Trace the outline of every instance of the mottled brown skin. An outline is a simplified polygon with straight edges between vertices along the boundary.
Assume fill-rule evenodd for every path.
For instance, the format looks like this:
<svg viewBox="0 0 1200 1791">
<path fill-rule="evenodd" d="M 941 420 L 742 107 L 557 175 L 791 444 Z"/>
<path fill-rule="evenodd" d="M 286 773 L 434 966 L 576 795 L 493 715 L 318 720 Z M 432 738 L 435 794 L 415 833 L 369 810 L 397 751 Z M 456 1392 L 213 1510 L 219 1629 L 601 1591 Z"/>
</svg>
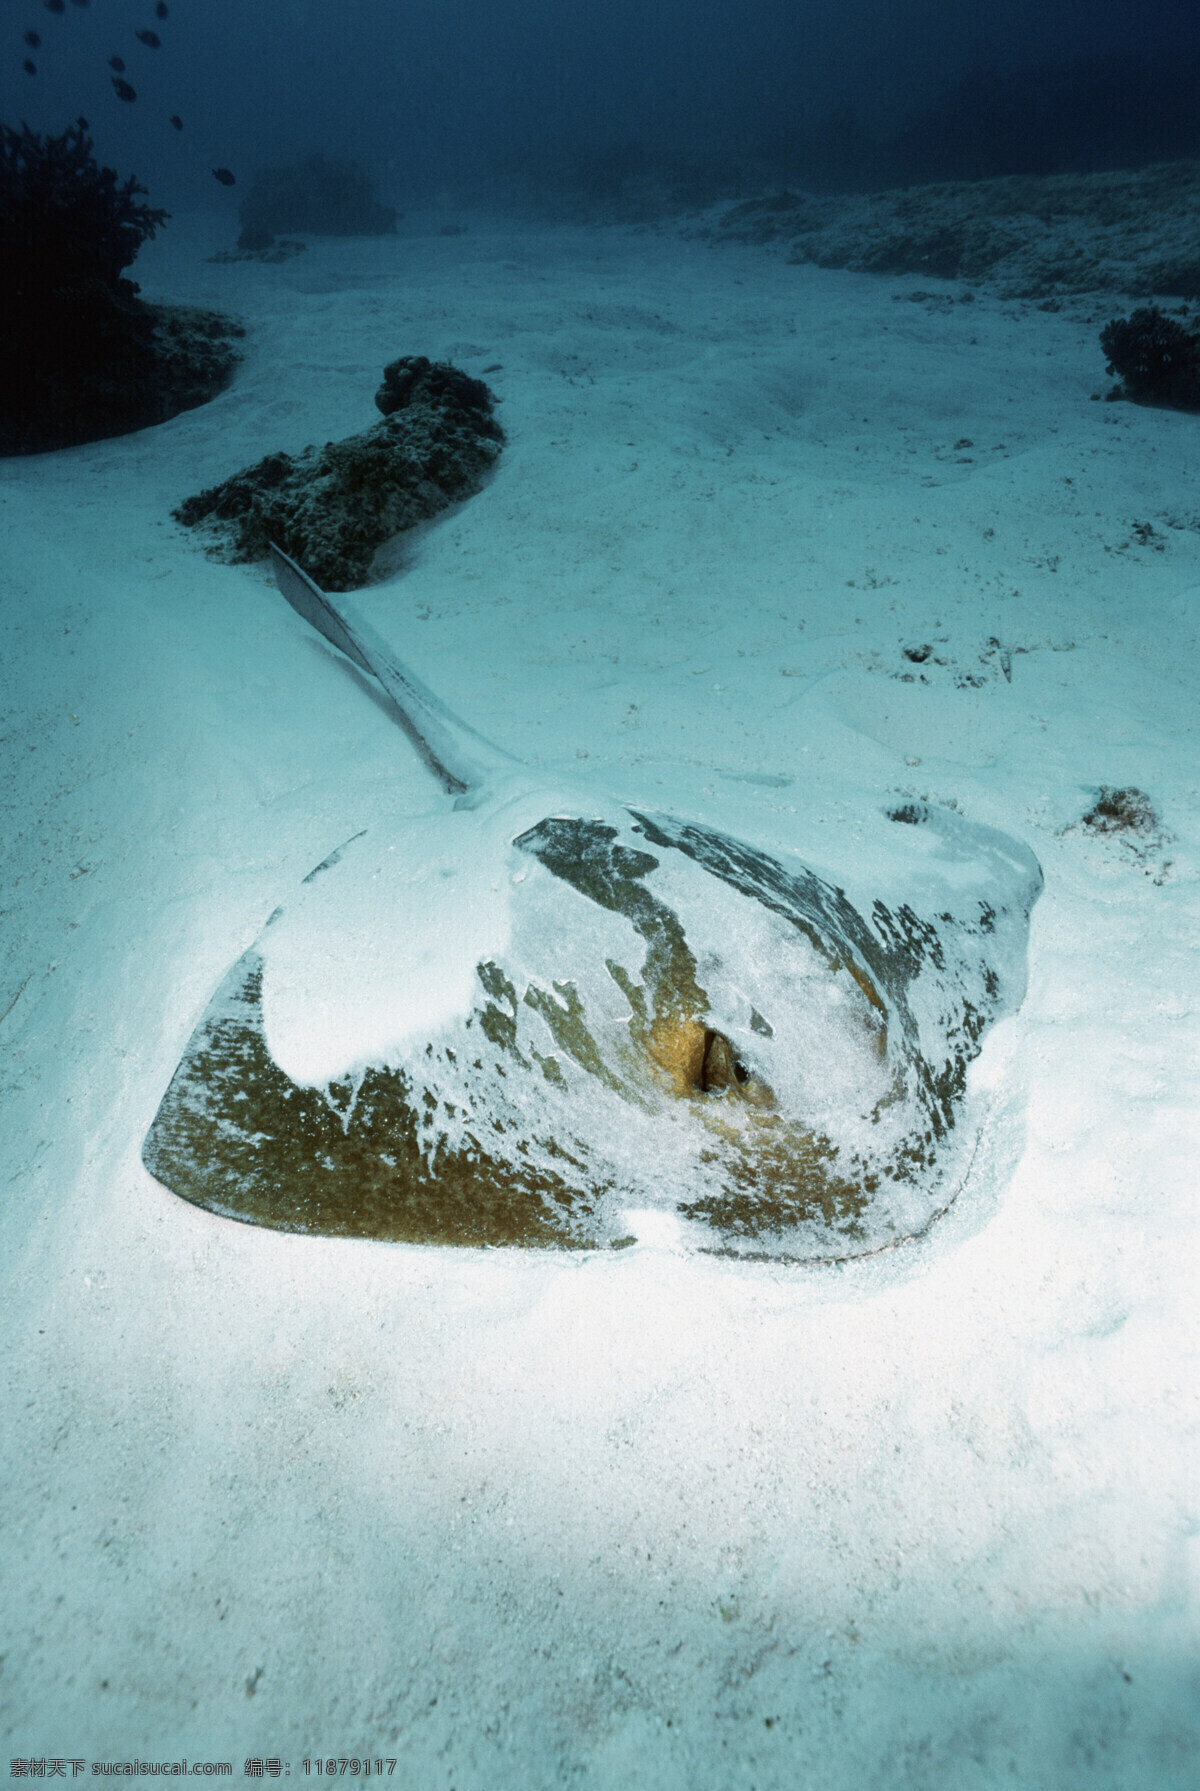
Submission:
<svg viewBox="0 0 1200 1791">
<path fill-rule="evenodd" d="M 262 1019 L 262 960 L 252 949 L 232 971 L 221 1017 L 202 1022 L 168 1090 L 142 1154 L 150 1171 L 181 1197 L 217 1213 L 274 1229 L 425 1244 L 586 1248 L 617 1242 L 594 1219 L 601 1187 L 587 1164 L 554 1140 L 539 1141 L 563 1166 L 559 1175 L 509 1154 L 493 1155 L 482 1125 L 472 1149 L 424 1151 L 419 1110 L 436 1099 L 401 1072 L 368 1068 L 357 1089 L 345 1081 L 323 1090 L 296 1085 L 275 1062 L 267 1048 Z M 832 1174 L 833 1148 L 775 1113 L 773 1092 L 742 1063 L 729 1039 L 703 1022 L 708 999 L 694 979 L 694 961 L 684 945 L 675 956 L 681 979 L 659 978 L 652 1014 L 643 988 L 622 974 L 622 985 L 637 992 L 630 1059 L 618 1073 L 600 1059 L 581 1010 L 551 1003 L 565 1049 L 585 1068 L 644 1100 L 687 1101 L 709 1129 L 730 1183 L 727 1197 L 683 1209 L 723 1230 L 748 1235 L 805 1217 L 844 1218 L 861 1208 L 863 1192 Z M 515 992 L 494 965 L 482 965 L 480 987 L 493 998 L 478 1011 L 480 1031 L 492 1046 L 516 1055 Z M 547 1057 L 540 1066 L 548 1080 L 561 1079 L 556 1061 Z M 524 1000 L 541 1006 L 531 989 Z"/>
<path fill-rule="evenodd" d="M 561 1157 L 571 1182 L 492 1158 L 482 1137 L 476 1150 L 444 1151 L 427 1160 L 421 1148 L 417 1112 L 421 1097 L 404 1074 L 368 1069 L 356 1094 L 345 1082 L 324 1091 L 295 1084 L 275 1062 L 266 1046 L 261 1011 L 262 962 L 252 949 L 230 975 L 236 991 L 219 1021 L 203 1021 L 173 1079 L 142 1153 L 149 1171 L 180 1197 L 225 1216 L 283 1231 L 418 1243 L 577 1247 L 599 1241 L 588 1226 L 593 1205 L 566 1153 Z M 239 1123 L 228 1123 L 232 1090 Z"/>
</svg>

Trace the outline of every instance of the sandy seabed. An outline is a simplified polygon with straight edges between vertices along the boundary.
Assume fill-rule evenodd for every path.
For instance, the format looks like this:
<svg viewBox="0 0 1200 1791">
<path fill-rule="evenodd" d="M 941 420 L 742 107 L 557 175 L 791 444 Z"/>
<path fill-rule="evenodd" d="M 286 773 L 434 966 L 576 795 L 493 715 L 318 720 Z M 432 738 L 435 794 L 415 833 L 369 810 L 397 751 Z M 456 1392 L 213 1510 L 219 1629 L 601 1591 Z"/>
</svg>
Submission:
<svg viewBox="0 0 1200 1791">
<path fill-rule="evenodd" d="M 4 1185 L 3 1630 L 0 1723 L 10 1757 L 248 1759 L 395 1758 L 398 1786 L 898 1789 L 1183 1790 L 1200 1750 L 1200 1463 L 1197 1456 L 1197 604 L 1200 591 L 1200 419 L 1108 402 L 1097 336 L 1115 301 L 1074 295 L 1053 312 L 982 289 L 911 299 L 914 281 L 791 265 L 767 250 L 623 230 L 410 221 L 398 239 L 317 243 L 285 265 L 210 265 L 217 225 L 180 220 L 137 263 L 146 297 L 227 308 L 248 322 L 247 361 L 220 399 L 149 432 L 0 467 L 4 713 L 0 1180 Z M 215 563 L 169 515 L 181 499 L 259 457 L 365 427 L 382 364 L 406 353 L 451 360 L 494 386 L 510 444 L 484 493 L 405 540 L 392 576 L 355 596 L 359 611 L 454 708 L 527 762 L 661 787 L 663 804 L 776 839 L 826 813 L 868 868 L 880 804 L 901 794 L 948 805 L 1025 840 L 1044 866 L 1024 1007 L 992 1033 L 973 1073 L 992 1110 L 966 1189 L 927 1241 L 874 1263 L 804 1271 L 683 1256 L 654 1239 L 617 1255 L 443 1251 L 268 1234 L 182 1204 L 146 1175 L 138 1150 L 182 1049 L 217 982 L 279 901 L 350 831 L 428 802 L 426 774 L 390 721 L 300 628 L 257 570 Z M 1145 790 L 1162 823 L 1154 834 L 1100 836 L 1078 825 L 1104 785 Z"/>
</svg>

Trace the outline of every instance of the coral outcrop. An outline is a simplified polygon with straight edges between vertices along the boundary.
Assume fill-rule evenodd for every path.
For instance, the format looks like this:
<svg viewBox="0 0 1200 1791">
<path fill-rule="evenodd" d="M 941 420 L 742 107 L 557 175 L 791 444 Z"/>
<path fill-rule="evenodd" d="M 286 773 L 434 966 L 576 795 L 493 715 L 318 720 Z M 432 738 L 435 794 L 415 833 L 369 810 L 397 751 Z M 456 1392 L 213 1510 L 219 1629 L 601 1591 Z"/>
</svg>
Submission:
<svg viewBox="0 0 1200 1791">
<path fill-rule="evenodd" d="M 1107 362 L 1107 371 L 1121 378 L 1124 396 L 1138 402 L 1183 409 L 1200 409 L 1200 337 L 1156 306 L 1137 308 L 1128 318 L 1110 320 L 1099 337 Z"/>
<path fill-rule="evenodd" d="M 389 363 L 374 401 L 385 419 L 359 434 L 296 454 L 274 452 L 229 479 L 186 500 L 173 514 L 185 526 L 208 525 L 215 533 L 214 551 L 236 562 L 264 557 L 272 541 L 297 560 L 322 588 L 338 593 L 366 583 L 375 553 L 390 538 L 478 490 L 497 457 L 504 438 L 487 385 L 451 365 L 409 355 Z"/>
<path fill-rule="evenodd" d="M 241 232 L 237 248 L 243 251 L 261 251 L 269 248 L 276 236 L 293 233 L 341 236 L 393 234 L 396 226 L 396 210 L 379 204 L 367 173 L 353 161 L 311 155 L 296 163 L 261 170 L 252 180 L 240 210 Z"/>
<path fill-rule="evenodd" d="M 227 382 L 237 361 L 232 339 L 245 333 L 235 319 L 193 308 L 154 306 L 139 300 L 137 284 L 124 276 L 143 243 L 165 223 L 168 214 L 141 202 L 145 189 L 132 177 L 121 182 L 113 169 L 99 167 L 82 119 L 58 137 L 0 127 L 0 453 L 26 453 L 67 446 L 116 435 L 162 421 L 215 395 Z"/>
</svg>

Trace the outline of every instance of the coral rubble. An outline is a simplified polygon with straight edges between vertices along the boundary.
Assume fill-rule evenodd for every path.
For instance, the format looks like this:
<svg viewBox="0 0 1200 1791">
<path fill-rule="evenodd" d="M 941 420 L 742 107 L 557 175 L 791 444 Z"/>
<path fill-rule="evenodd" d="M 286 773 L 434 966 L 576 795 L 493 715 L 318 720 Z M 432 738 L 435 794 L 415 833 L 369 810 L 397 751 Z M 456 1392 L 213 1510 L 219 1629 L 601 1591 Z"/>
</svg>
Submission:
<svg viewBox="0 0 1200 1791">
<path fill-rule="evenodd" d="M 1082 819 L 1081 825 L 1094 833 L 1109 834 L 1158 835 L 1161 831 L 1161 823 L 1149 795 L 1135 787 L 1118 788 L 1102 785 L 1098 799 Z"/>
<path fill-rule="evenodd" d="M 1135 295 L 1200 296 L 1200 162 L 1188 161 L 1097 173 L 1021 176 L 892 188 L 867 194 L 779 190 L 731 205 L 685 232 L 714 240 L 776 245 L 789 262 L 859 272 L 964 281 L 995 287 L 1006 298 L 1040 302 L 1107 290 Z"/>
</svg>

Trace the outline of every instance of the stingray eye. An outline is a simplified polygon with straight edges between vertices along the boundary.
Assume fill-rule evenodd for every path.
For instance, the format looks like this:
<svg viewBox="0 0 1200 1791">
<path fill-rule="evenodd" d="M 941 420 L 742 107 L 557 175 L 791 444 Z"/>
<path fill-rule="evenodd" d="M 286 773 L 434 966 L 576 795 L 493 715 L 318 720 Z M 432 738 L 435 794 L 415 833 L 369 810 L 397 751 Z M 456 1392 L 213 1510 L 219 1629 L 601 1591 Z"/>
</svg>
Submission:
<svg viewBox="0 0 1200 1791">
<path fill-rule="evenodd" d="M 735 1058 L 731 1044 L 723 1035 L 711 1029 L 706 1029 L 699 1085 L 703 1092 L 714 1092 L 726 1089 L 736 1084 Z"/>
<path fill-rule="evenodd" d="M 772 1106 L 775 1100 L 769 1086 L 759 1079 L 738 1054 L 729 1039 L 715 1030 L 707 1029 L 699 1085 L 702 1092 L 713 1093 L 732 1091 L 753 1105 Z"/>
</svg>

